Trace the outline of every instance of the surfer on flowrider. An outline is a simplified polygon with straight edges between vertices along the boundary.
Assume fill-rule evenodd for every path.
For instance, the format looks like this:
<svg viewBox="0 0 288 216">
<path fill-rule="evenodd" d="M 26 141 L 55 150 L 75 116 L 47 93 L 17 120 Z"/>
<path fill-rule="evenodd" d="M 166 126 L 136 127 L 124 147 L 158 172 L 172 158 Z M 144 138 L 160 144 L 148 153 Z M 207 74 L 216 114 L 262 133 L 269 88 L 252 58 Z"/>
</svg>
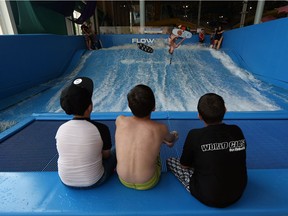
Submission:
<svg viewBox="0 0 288 216">
<path fill-rule="evenodd" d="M 168 51 L 170 55 L 171 53 L 170 64 L 171 64 L 172 59 L 172 55 L 175 49 L 179 47 L 183 42 L 186 38 L 191 38 L 192 36 L 191 32 L 177 28 L 174 28 L 168 39 L 169 49 Z M 182 40 L 178 43 L 176 42 L 179 37 L 182 37 Z"/>
<path fill-rule="evenodd" d="M 179 43 L 176 43 L 176 42 L 179 37 L 173 34 L 173 33 L 171 34 L 170 35 L 168 39 L 169 46 L 169 50 L 168 50 L 171 55 L 173 54 L 174 50 L 180 46 L 186 38 L 185 36 Z"/>
<path fill-rule="evenodd" d="M 188 31 L 178 28 L 174 28 L 168 39 L 169 47 L 169 53 L 172 54 L 173 54 L 174 50 L 180 46 L 186 38 L 190 38 L 192 37 L 192 33 Z M 182 39 L 179 43 L 175 43 L 180 36 Z"/>
</svg>

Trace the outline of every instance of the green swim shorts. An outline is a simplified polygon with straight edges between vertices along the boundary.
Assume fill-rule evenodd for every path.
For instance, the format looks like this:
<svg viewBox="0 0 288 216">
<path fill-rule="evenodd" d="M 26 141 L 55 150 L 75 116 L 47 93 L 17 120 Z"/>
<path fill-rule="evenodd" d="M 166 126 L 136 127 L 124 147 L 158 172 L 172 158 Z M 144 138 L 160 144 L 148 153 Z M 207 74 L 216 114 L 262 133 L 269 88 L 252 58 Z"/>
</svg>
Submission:
<svg viewBox="0 0 288 216">
<path fill-rule="evenodd" d="M 132 188 L 138 190 L 147 190 L 153 188 L 158 182 L 160 178 L 161 174 L 161 164 L 160 157 L 158 157 L 157 164 L 156 172 L 155 173 L 153 177 L 148 181 L 144 183 L 140 184 L 129 183 L 125 181 L 119 177 L 120 182 L 125 186 L 129 188 Z"/>
</svg>

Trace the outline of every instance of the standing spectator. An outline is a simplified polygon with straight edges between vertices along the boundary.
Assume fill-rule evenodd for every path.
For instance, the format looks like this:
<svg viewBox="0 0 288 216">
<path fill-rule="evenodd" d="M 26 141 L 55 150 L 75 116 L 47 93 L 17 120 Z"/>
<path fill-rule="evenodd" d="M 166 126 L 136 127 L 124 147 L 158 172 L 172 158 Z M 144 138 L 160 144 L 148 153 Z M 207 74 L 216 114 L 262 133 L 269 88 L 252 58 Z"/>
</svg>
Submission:
<svg viewBox="0 0 288 216">
<path fill-rule="evenodd" d="M 223 32 L 224 32 L 221 26 L 219 26 L 216 31 L 215 33 L 214 40 L 214 48 L 218 50 L 219 50 L 223 40 Z"/>
<path fill-rule="evenodd" d="M 199 41 L 202 45 L 204 43 L 205 39 L 205 34 L 204 29 L 201 29 L 198 36 L 199 36 Z"/>
<path fill-rule="evenodd" d="M 95 36 L 92 32 L 91 28 L 86 25 L 87 24 L 82 24 L 81 27 L 82 33 L 85 37 L 86 46 L 88 50 L 92 50 L 95 49 Z"/>
</svg>

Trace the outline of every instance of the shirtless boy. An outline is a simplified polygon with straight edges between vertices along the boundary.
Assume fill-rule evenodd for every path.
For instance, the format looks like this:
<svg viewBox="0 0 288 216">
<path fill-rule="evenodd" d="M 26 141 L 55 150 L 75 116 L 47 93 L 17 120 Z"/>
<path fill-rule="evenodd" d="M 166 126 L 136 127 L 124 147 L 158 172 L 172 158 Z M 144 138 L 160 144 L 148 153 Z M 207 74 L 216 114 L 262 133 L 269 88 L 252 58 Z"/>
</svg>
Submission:
<svg viewBox="0 0 288 216">
<path fill-rule="evenodd" d="M 155 99 L 154 94 L 150 87 L 143 85 L 137 85 L 129 92 L 127 96 L 129 108 L 130 108 L 134 116 L 125 117 L 127 116 L 119 116 L 116 120 L 116 129 L 115 140 L 117 159 L 118 162 L 117 167 L 117 171 L 120 181 L 127 187 L 139 190 L 146 190 L 155 186 L 159 181 L 161 173 L 160 150 L 161 144 L 164 143 L 171 147 L 173 146 L 178 137 L 177 131 L 169 132 L 167 126 L 161 123 L 155 122 L 150 119 L 152 111 L 155 111 Z"/>
</svg>

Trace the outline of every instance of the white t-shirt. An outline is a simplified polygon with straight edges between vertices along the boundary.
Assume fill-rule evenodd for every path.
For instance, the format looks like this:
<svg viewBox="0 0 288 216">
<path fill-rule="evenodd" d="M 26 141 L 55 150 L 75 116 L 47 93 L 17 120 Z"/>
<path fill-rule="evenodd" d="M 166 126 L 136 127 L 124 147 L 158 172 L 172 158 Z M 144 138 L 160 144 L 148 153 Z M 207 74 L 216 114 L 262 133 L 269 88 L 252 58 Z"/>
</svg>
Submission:
<svg viewBox="0 0 288 216">
<path fill-rule="evenodd" d="M 56 134 L 56 142 L 57 150 L 59 155 L 58 162 L 58 172 L 61 179 L 63 183 L 69 186 L 80 187 L 85 187 L 90 186 L 94 184 L 103 176 L 104 170 L 102 163 L 102 152 L 103 142 L 100 135 L 99 131 L 96 126 L 88 121 L 84 120 L 70 120 L 59 127 L 59 128 Z"/>
</svg>

